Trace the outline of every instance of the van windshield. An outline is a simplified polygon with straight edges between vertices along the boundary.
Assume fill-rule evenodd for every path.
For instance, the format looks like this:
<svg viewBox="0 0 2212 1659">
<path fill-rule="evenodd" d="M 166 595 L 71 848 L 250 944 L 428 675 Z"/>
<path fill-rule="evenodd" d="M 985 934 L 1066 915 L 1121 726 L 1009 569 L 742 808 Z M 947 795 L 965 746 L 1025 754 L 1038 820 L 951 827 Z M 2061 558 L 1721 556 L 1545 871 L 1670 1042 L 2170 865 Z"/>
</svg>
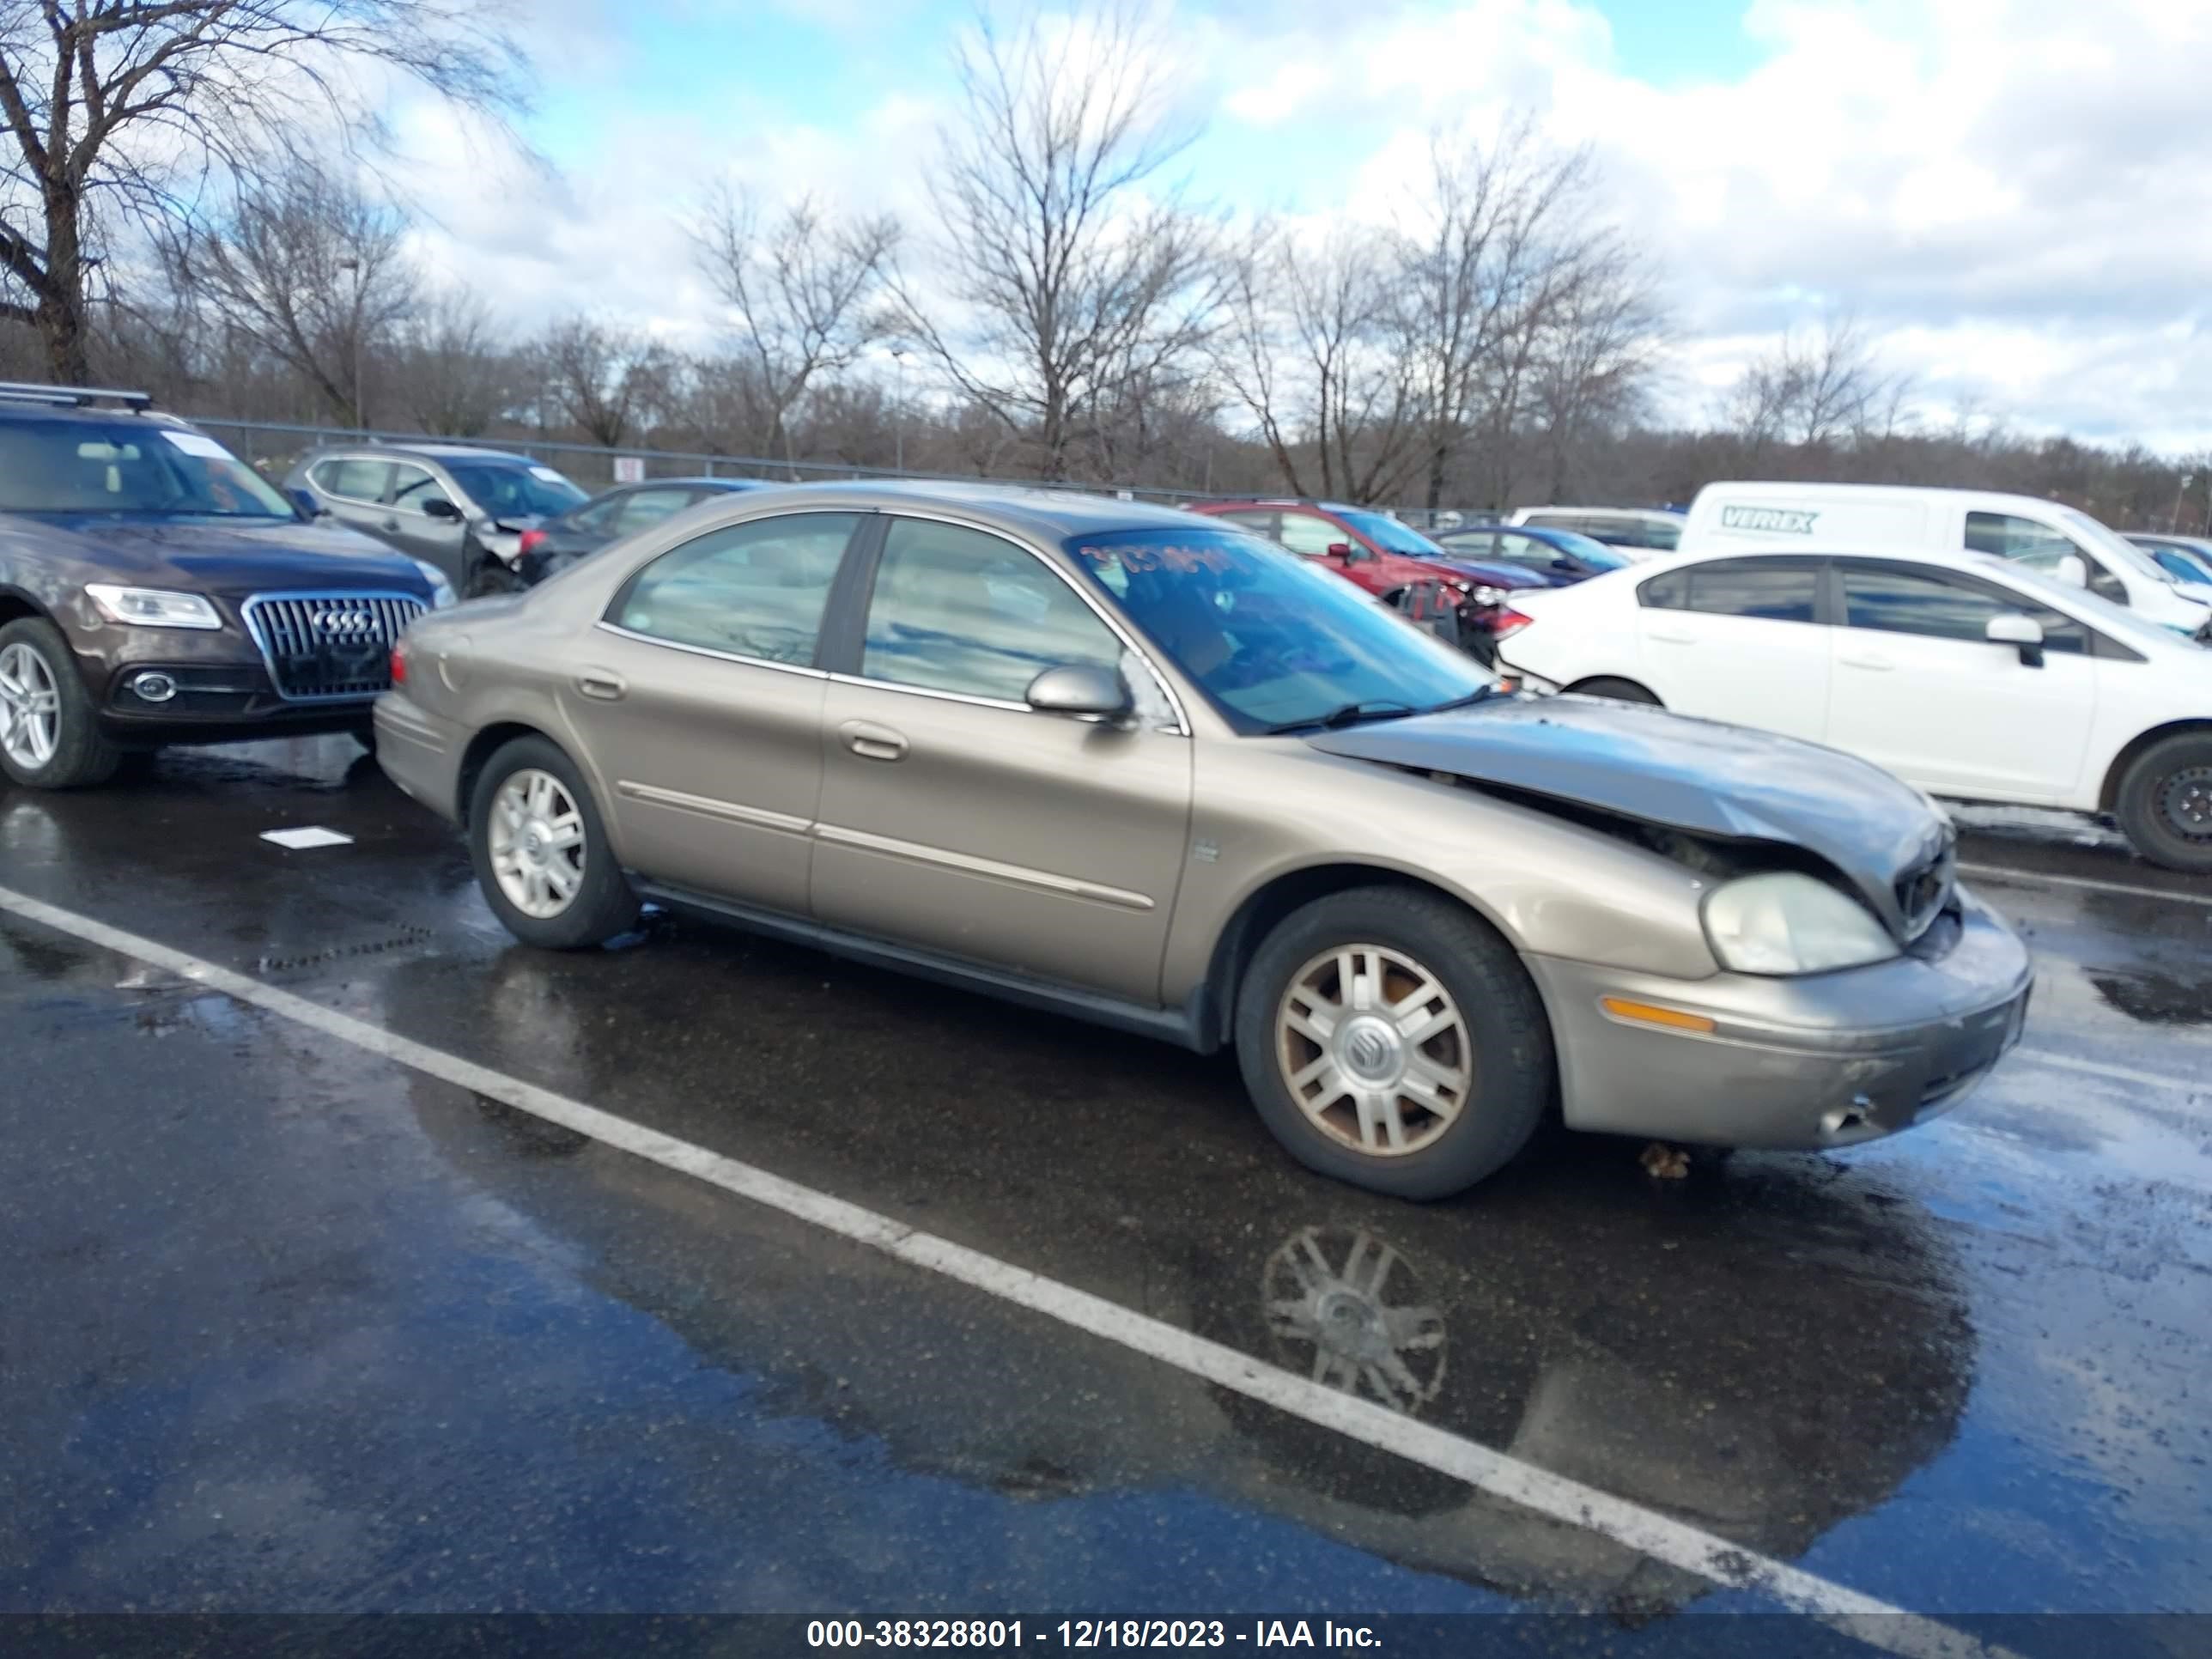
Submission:
<svg viewBox="0 0 2212 1659">
<path fill-rule="evenodd" d="M 2086 546 L 2145 579 L 2171 586 L 2176 578 L 2159 566 L 2147 553 L 2089 515 L 2069 507 L 2061 507 L 2057 510 L 2063 526 Z"/>
</svg>

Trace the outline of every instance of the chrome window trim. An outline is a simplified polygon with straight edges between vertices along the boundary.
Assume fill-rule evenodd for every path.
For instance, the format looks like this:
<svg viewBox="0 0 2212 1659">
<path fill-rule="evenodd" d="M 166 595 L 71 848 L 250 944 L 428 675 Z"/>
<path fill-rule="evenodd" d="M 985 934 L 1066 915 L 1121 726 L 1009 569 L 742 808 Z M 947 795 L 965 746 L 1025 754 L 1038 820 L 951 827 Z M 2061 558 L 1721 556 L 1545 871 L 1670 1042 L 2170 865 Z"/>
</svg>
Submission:
<svg viewBox="0 0 2212 1659">
<path fill-rule="evenodd" d="M 1064 897 L 1078 897 L 1141 913 L 1157 908 L 1156 902 L 1149 896 L 1055 873 L 827 823 L 817 823 L 813 835 L 820 841 L 973 875 L 982 876 Z"/>
<path fill-rule="evenodd" d="M 1023 714 L 1037 714 L 1027 703 L 951 691 L 855 675 L 831 672 L 826 676 L 834 684 L 918 696 L 933 699 Z"/>
<path fill-rule="evenodd" d="M 593 626 L 616 635 L 645 644 L 746 666 L 756 667 L 824 680 L 833 678 L 822 670 L 808 665 L 793 665 L 677 641 L 638 632 L 601 618 Z"/>
<path fill-rule="evenodd" d="M 1177 688 L 1119 616 L 1085 588 L 1080 580 L 1064 568 L 1055 551 L 1048 551 L 1000 528 L 948 514 L 918 511 L 900 505 L 882 509 L 886 522 L 885 547 L 891 523 L 900 517 L 944 524 L 991 536 L 1035 558 L 1073 592 L 1144 666 L 1175 712 L 1176 723 L 1171 734 L 1188 738 L 1193 733 L 1187 709 Z M 853 678 L 853 683 L 935 696 L 978 705 L 1035 713 L 1027 704 L 911 686 L 863 675 Z M 862 616 L 863 665 L 865 662 L 866 613 Z M 880 571 L 883 554 L 878 553 L 877 568 Z"/>
</svg>

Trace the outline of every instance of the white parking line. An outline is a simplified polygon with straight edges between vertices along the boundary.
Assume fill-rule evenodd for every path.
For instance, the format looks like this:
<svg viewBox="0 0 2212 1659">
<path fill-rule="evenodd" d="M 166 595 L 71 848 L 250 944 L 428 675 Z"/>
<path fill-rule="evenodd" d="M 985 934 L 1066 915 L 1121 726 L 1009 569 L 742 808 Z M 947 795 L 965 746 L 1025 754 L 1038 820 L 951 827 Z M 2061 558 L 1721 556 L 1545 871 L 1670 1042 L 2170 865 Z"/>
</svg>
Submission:
<svg viewBox="0 0 2212 1659">
<path fill-rule="evenodd" d="M 1594 1532 L 1637 1553 L 1724 1586 L 1760 1593 L 1873 1646 L 1911 1659 L 2012 1659 L 2008 1653 L 1944 1625 L 1808 1573 L 1668 1516 L 1255 1359 L 1234 1349 L 842 1200 L 428 1046 L 232 970 L 0 886 L 0 909 L 128 957 L 443 1081 L 459 1086 L 1024 1308 L 1566 1524 Z"/>
<path fill-rule="evenodd" d="M 2170 901 L 2203 906 L 2212 906 L 2212 895 L 2177 892 L 2153 886 L 1961 862 L 1957 867 L 1961 875 L 2023 884 L 2048 884 Z"/>
</svg>

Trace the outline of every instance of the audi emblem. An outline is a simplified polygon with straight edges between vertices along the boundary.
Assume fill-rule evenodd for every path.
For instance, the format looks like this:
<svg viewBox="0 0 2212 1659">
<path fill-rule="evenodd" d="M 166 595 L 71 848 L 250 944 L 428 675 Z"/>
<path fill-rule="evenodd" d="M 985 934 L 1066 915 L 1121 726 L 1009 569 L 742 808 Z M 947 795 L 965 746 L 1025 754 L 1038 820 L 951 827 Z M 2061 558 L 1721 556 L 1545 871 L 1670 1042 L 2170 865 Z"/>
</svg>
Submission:
<svg viewBox="0 0 2212 1659">
<path fill-rule="evenodd" d="M 318 630 L 325 634 L 347 634 L 368 632 L 374 627 L 374 617 L 366 611 L 325 611 L 313 614 L 313 622 Z"/>
</svg>

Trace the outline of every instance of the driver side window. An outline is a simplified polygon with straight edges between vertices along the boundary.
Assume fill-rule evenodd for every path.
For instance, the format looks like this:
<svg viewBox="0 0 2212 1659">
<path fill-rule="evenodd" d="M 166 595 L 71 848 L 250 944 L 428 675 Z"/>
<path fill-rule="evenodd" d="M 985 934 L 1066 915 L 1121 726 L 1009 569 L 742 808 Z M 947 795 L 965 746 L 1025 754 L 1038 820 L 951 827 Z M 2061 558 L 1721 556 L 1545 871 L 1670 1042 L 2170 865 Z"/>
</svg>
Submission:
<svg viewBox="0 0 2212 1659">
<path fill-rule="evenodd" d="M 2100 561 L 2057 529 L 2021 516 L 1985 512 L 1967 513 L 1964 540 L 1968 550 L 2021 562 L 2031 568 L 2050 571 L 2068 556 L 2080 558 L 2087 568 L 2088 591 L 2122 606 L 2130 604 L 2124 585 Z"/>
<path fill-rule="evenodd" d="M 1330 545 L 1351 543 L 1350 533 L 1327 520 L 1305 514 L 1284 513 L 1280 520 L 1279 544 L 1292 552 L 1308 557 L 1325 556 Z"/>
<path fill-rule="evenodd" d="M 1072 664 L 1116 667 L 1123 653 L 1121 641 L 1067 583 L 1032 553 L 998 536 L 959 526 L 903 518 L 890 520 L 870 599 L 861 672 L 873 680 L 1008 702 L 1023 703 L 1030 684 L 1047 668 Z"/>
<path fill-rule="evenodd" d="M 393 465 L 391 486 L 391 503 L 397 508 L 418 514 L 422 513 L 425 501 L 431 499 L 447 500 L 447 494 L 431 473 L 423 468 L 405 464 Z"/>
</svg>

